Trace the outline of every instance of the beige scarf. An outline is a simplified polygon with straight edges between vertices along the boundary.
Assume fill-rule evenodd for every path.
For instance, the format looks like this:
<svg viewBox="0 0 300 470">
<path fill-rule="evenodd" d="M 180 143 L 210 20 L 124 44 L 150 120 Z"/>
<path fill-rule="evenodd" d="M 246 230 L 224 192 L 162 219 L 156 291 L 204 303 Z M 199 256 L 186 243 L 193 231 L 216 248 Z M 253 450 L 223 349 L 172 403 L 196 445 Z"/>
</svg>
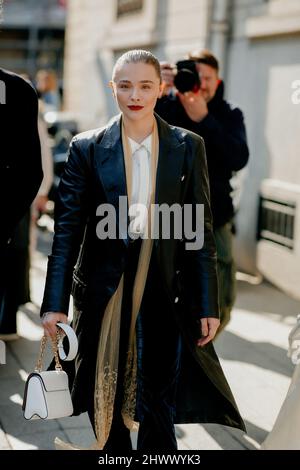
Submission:
<svg viewBox="0 0 300 470">
<path fill-rule="evenodd" d="M 95 428 L 99 449 L 103 448 L 109 436 L 113 417 L 114 405 L 118 373 L 118 364 L 120 329 L 124 276 L 122 275 L 118 288 L 110 300 L 105 310 L 101 328 L 98 350 L 95 386 Z M 153 244 L 151 220 L 151 211 L 148 206 L 148 224 L 146 228 L 149 237 L 143 239 L 133 288 L 131 320 L 127 358 L 124 382 L 124 398 L 122 410 L 122 414 L 125 425 L 130 429 L 137 429 L 138 424 L 134 422 L 136 404 L 137 366 L 137 358 L 135 328 L 146 282 Z M 151 172 L 151 190 L 150 205 L 154 204 L 155 200 L 156 175 L 159 147 L 157 123 L 154 118 L 154 127 L 152 137 Z M 130 145 L 122 122 L 122 140 L 125 163 L 128 203 L 129 208 L 131 201 L 132 177 L 132 158 Z"/>
</svg>

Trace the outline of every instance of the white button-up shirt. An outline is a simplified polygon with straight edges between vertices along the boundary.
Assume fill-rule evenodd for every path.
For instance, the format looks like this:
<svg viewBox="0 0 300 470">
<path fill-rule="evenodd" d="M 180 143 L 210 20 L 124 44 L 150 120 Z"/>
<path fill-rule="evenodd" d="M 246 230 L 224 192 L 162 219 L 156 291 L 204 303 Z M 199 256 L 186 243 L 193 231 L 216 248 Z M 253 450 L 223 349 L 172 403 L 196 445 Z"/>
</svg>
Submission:
<svg viewBox="0 0 300 470">
<path fill-rule="evenodd" d="M 151 160 L 152 138 L 152 133 L 140 144 L 129 138 L 128 138 L 132 153 L 132 177 L 131 200 L 131 206 L 129 214 L 130 218 L 130 232 L 137 235 L 143 233 L 144 231 L 147 220 L 147 210 L 150 202 L 151 186 Z M 141 210 L 135 210 L 132 206 L 138 204 L 142 205 L 145 209 L 142 214 Z"/>
</svg>

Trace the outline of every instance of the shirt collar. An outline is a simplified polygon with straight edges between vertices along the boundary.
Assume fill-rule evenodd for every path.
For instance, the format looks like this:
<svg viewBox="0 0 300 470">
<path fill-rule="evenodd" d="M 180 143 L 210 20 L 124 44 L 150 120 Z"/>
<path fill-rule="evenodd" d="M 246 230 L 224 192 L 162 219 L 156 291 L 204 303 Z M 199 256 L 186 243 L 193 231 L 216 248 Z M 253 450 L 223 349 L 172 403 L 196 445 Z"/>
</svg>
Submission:
<svg viewBox="0 0 300 470">
<path fill-rule="evenodd" d="M 147 151 L 151 154 L 152 140 L 152 134 L 151 134 L 143 140 L 145 141 L 140 142 L 142 143 L 138 143 L 132 139 L 128 137 L 129 142 L 131 147 L 132 154 L 133 154 L 142 147 L 145 147 Z"/>
</svg>

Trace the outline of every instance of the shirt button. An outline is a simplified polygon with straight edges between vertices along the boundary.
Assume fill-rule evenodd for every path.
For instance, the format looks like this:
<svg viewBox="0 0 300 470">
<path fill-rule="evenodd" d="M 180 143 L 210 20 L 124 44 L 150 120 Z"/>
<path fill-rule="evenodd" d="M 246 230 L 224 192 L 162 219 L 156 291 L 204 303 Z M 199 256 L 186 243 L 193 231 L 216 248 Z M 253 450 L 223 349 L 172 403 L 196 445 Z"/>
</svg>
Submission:
<svg viewBox="0 0 300 470">
<path fill-rule="evenodd" d="M 178 303 L 179 299 L 179 297 L 177 297 L 174 299 L 174 303 Z"/>
<path fill-rule="evenodd" d="M 185 175 L 182 175 L 181 180 L 182 181 L 186 180 L 185 179 Z"/>
</svg>

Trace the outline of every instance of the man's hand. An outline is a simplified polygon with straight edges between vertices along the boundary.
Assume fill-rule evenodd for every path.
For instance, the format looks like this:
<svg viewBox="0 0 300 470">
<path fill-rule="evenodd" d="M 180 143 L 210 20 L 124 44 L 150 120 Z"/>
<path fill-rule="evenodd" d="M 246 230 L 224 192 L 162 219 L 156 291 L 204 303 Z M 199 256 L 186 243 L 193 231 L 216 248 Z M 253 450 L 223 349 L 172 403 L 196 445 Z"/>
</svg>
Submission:
<svg viewBox="0 0 300 470">
<path fill-rule="evenodd" d="M 195 122 L 199 122 L 207 116 L 208 112 L 207 104 L 202 94 L 200 89 L 197 93 L 191 92 L 187 92 L 183 94 L 178 91 L 178 96 L 182 105 L 190 119 Z"/>
<path fill-rule="evenodd" d="M 208 318 L 202 318 L 201 321 L 201 330 L 202 336 L 197 342 L 197 346 L 201 346 L 202 347 L 209 342 L 215 337 L 217 330 L 220 324 L 220 320 L 216 318 L 210 317 Z"/>
<path fill-rule="evenodd" d="M 42 322 L 42 324 L 44 328 L 44 334 L 47 336 L 55 337 L 56 335 L 57 329 L 56 325 L 58 322 L 67 323 L 67 319 L 68 319 L 67 315 L 63 313 L 53 312 L 47 312 L 44 316 Z"/>
</svg>

